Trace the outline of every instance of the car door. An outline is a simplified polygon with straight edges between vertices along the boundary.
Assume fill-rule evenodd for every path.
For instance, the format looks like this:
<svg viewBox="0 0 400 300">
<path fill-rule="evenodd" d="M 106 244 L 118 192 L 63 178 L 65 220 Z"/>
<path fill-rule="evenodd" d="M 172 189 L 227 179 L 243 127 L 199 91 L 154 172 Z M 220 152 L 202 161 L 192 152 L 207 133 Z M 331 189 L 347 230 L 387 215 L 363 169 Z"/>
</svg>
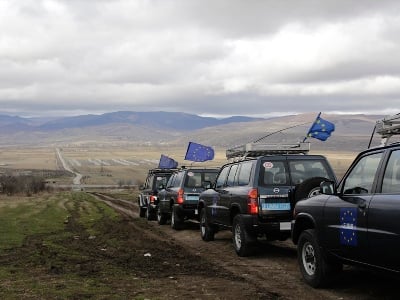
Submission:
<svg viewBox="0 0 400 300">
<path fill-rule="evenodd" d="M 227 178 L 231 165 L 225 165 L 221 170 L 217 177 L 214 190 L 209 190 L 206 195 L 207 211 L 207 215 L 212 223 L 221 223 L 223 218 L 226 213 L 226 209 L 221 204 L 221 197 L 225 199 L 228 192 L 226 189 L 226 184 Z"/>
<path fill-rule="evenodd" d="M 166 184 L 165 188 L 160 191 L 159 192 L 158 197 L 159 195 L 159 208 L 160 212 L 164 213 L 169 212 L 170 208 L 170 201 L 169 201 L 167 189 L 169 189 L 173 186 L 175 179 L 177 175 L 175 172 L 169 179 Z"/>
<path fill-rule="evenodd" d="M 324 240 L 327 244 L 327 248 L 335 254 L 344 258 L 362 262 L 367 261 L 368 254 L 367 253 L 367 229 L 368 207 L 376 188 L 377 174 L 383 155 L 383 151 L 366 154 L 358 158 L 353 164 L 349 171 L 345 176 L 339 188 L 338 196 L 331 196 L 327 201 L 324 212 L 325 220 L 325 231 L 323 232 Z"/>
<path fill-rule="evenodd" d="M 230 218 L 230 211 L 232 202 L 232 198 L 235 194 L 236 184 L 236 175 L 238 168 L 238 164 L 233 164 L 230 168 L 227 178 L 226 182 L 222 189 L 219 191 L 220 197 L 218 205 L 219 218 L 218 218 L 221 223 L 229 226 L 231 221 Z"/>
<path fill-rule="evenodd" d="M 388 151 L 389 158 L 377 192 L 372 199 L 368 211 L 368 229 L 369 263 L 386 268 L 400 270 L 400 261 L 398 256 L 400 249 L 400 159 L 400 148 L 393 151 Z"/>
</svg>

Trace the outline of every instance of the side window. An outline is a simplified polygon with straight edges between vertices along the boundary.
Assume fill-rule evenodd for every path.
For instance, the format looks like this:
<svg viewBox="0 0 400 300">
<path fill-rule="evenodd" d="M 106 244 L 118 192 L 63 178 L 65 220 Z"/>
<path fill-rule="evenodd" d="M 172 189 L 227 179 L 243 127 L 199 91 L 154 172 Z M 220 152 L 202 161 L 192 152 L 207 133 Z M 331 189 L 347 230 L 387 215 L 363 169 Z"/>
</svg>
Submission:
<svg viewBox="0 0 400 300">
<path fill-rule="evenodd" d="M 238 185 L 240 186 L 244 186 L 248 185 L 250 181 L 250 177 L 252 168 L 252 162 L 246 162 L 242 163 L 239 170 L 238 181 Z"/>
<path fill-rule="evenodd" d="M 176 179 L 176 174 L 173 174 L 169 179 L 167 183 L 167 187 L 172 187 L 174 183 L 175 177 Z"/>
<path fill-rule="evenodd" d="M 352 169 L 347 177 L 344 182 L 343 191 L 344 194 L 356 194 L 371 193 L 372 187 L 374 180 L 377 169 L 378 171 L 378 166 L 382 157 L 383 152 L 382 152 L 362 157 Z"/>
<path fill-rule="evenodd" d="M 224 186 L 228 172 L 229 172 L 230 166 L 226 166 L 226 167 L 222 169 L 217 178 L 216 183 L 216 188 L 220 188 Z"/>
<path fill-rule="evenodd" d="M 382 193 L 400 193 L 400 150 L 397 150 L 392 152 L 386 168 L 383 180 L 382 189 Z"/>
<path fill-rule="evenodd" d="M 175 177 L 173 184 L 173 187 L 178 187 L 180 186 L 185 172 L 178 172 Z"/>
<path fill-rule="evenodd" d="M 236 165 L 232 165 L 232 166 L 229 173 L 226 185 L 229 186 L 234 186 L 235 184 L 235 178 L 236 172 L 238 168 L 238 164 L 234 164 Z"/>
<path fill-rule="evenodd" d="M 146 180 L 145 187 L 146 189 L 151 187 L 151 183 L 153 182 L 154 175 L 150 175 L 152 176 L 148 176 Z"/>
</svg>

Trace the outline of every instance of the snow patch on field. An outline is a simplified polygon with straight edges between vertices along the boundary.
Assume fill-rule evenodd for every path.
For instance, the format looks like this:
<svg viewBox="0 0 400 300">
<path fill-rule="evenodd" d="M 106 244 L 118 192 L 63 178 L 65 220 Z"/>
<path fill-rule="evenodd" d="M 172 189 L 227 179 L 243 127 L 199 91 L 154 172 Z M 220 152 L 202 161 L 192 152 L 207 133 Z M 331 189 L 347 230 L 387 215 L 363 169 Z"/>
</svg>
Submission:
<svg viewBox="0 0 400 300">
<path fill-rule="evenodd" d="M 127 166 L 131 166 L 133 165 L 136 166 L 140 164 L 134 162 L 123 159 L 112 159 L 112 161 L 118 164 L 124 165 Z"/>
<path fill-rule="evenodd" d="M 70 165 L 75 166 L 81 167 L 82 165 L 78 160 L 74 159 L 70 159 L 69 162 Z"/>
<path fill-rule="evenodd" d="M 87 160 L 89 161 L 89 162 L 97 166 L 101 166 L 101 165 L 105 166 L 109 166 L 112 165 L 108 162 L 104 160 L 98 159 L 93 159 L 91 158 Z"/>
</svg>

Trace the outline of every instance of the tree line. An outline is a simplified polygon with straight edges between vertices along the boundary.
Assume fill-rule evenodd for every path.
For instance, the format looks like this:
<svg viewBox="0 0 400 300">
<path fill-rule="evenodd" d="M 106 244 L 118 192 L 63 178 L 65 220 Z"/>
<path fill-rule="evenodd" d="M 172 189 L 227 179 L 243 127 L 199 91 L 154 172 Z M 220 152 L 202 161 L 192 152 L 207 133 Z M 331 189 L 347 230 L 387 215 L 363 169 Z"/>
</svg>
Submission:
<svg viewBox="0 0 400 300">
<path fill-rule="evenodd" d="M 2 175 L 0 178 L 0 189 L 1 193 L 9 195 L 19 194 L 23 193 L 29 196 L 30 195 L 38 193 L 46 189 L 46 185 L 44 179 L 40 177 L 28 175 L 21 175 L 17 176 L 7 175 Z"/>
</svg>

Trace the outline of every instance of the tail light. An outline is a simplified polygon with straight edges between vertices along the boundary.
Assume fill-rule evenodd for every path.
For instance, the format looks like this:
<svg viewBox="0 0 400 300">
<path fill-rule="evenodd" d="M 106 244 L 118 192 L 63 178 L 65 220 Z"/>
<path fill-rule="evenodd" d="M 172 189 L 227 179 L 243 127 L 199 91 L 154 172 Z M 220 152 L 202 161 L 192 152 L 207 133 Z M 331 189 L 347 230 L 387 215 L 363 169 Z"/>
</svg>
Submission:
<svg viewBox="0 0 400 300">
<path fill-rule="evenodd" d="M 251 214 L 258 214 L 258 190 L 254 188 L 248 192 L 248 198 L 247 202 L 248 208 L 248 213 Z"/>
<path fill-rule="evenodd" d="M 179 189 L 177 198 L 177 202 L 178 204 L 182 204 L 184 201 L 184 191 L 183 189 Z"/>
<path fill-rule="evenodd" d="M 151 195 L 150 198 L 150 203 L 154 203 L 157 198 L 155 196 Z"/>
</svg>

